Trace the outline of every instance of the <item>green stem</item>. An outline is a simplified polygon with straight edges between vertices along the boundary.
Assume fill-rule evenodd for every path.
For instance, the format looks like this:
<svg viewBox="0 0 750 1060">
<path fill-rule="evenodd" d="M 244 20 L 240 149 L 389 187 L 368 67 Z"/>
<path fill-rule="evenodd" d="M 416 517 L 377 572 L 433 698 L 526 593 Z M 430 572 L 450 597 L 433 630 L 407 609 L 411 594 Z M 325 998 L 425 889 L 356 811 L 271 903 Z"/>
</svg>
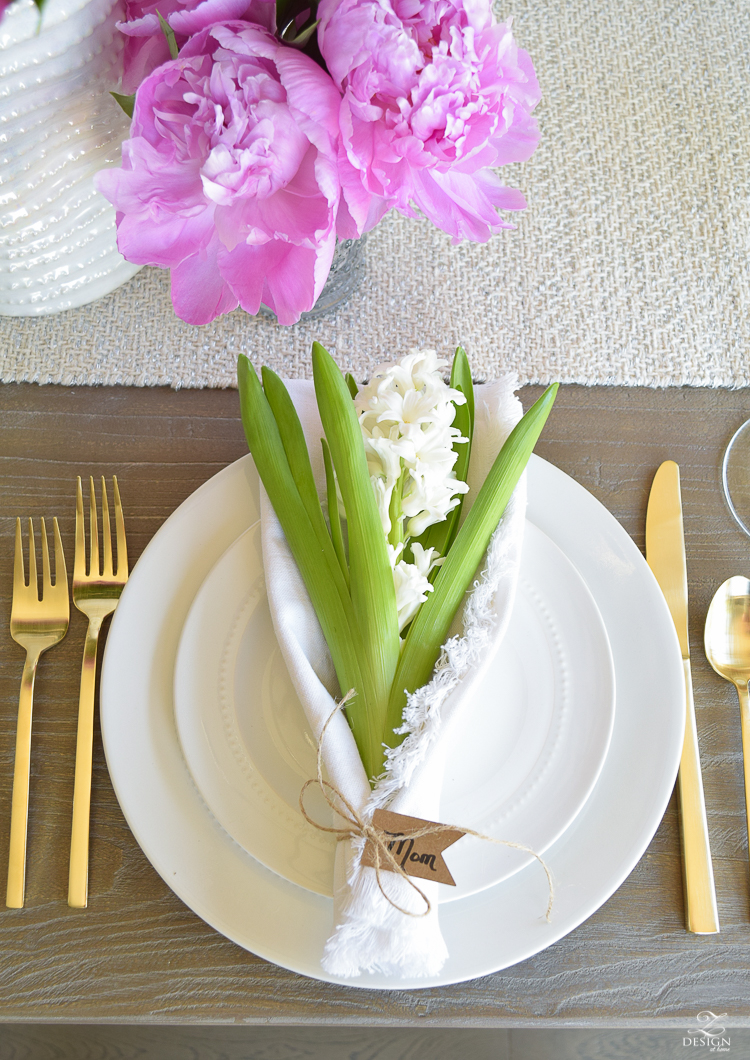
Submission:
<svg viewBox="0 0 750 1060">
<path fill-rule="evenodd" d="M 395 547 L 405 540 L 403 511 L 402 513 L 403 492 L 406 475 L 403 468 L 403 460 L 400 460 L 401 473 L 392 491 L 389 507 L 389 516 L 391 527 L 388 536 L 388 542 Z"/>
</svg>

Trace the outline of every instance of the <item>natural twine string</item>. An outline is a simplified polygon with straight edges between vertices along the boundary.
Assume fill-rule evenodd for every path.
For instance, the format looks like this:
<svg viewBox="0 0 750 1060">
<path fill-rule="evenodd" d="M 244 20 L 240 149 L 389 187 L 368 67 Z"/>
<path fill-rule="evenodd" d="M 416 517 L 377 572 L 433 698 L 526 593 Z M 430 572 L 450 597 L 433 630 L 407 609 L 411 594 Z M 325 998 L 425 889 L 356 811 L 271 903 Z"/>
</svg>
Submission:
<svg viewBox="0 0 750 1060">
<path fill-rule="evenodd" d="M 363 838 L 373 844 L 376 880 L 379 889 L 385 900 L 393 907 L 406 916 L 417 917 L 427 916 L 433 907 L 426 894 L 403 869 L 390 850 L 394 837 L 366 820 L 334 785 L 324 779 L 322 775 L 322 755 L 323 743 L 328 726 L 334 717 L 355 695 L 355 689 L 351 690 L 336 704 L 323 725 L 318 742 L 316 760 L 317 778 L 306 781 L 300 792 L 299 803 L 302 815 L 309 824 L 319 830 L 337 835 L 337 842 L 348 839 Z M 403 837 L 412 839 L 457 830 L 485 841 L 519 850 L 530 854 L 543 868 L 548 882 L 549 896 L 545 919 L 549 924 L 554 900 L 554 887 L 551 872 L 545 861 L 528 846 L 512 841 L 495 838 L 469 828 L 435 823 L 419 829 L 404 830 Z M 405 880 L 426 904 L 424 910 L 416 913 L 402 907 L 387 894 L 382 884 L 381 875 L 383 861 L 388 867 L 384 870 L 395 872 Z M 307 790 L 312 785 L 318 786 L 331 809 L 348 822 L 349 827 L 339 828 L 322 825 L 309 816 L 304 805 L 304 797 Z"/>
</svg>

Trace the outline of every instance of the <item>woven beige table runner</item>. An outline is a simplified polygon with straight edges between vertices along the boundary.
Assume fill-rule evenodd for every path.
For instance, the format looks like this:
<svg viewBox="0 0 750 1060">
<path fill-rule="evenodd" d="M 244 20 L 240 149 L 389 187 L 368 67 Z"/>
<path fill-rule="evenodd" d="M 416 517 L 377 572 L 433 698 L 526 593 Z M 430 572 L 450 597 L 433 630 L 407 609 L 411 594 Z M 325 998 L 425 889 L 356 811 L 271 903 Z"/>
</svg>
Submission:
<svg viewBox="0 0 750 1060">
<path fill-rule="evenodd" d="M 47 317 L 0 319 L 0 378 L 5 381 L 226 387 L 234 384 L 236 356 L 241 351 L 291 377 L 310 374 L 310 342 L 317 338 L 359 379 L 375 364 L 417 345 L 450 353 L 458 342 L 467 348 L 476 376 L 492 376 L 507 368 L 516 370 L 522 383 L 559 380 L 589 384 L 750 386 L 750 5 L 747 0 L 573 0 L 543 3 L 504 0 L 498 16 L 514 15 L 514 34 L 534 59 L 544 97 L 537 111 L 543 138 L 530 162 L 504 170 L 506 183 L 522 188 L 530 202 L 515 231 L 495 236 L 488 244 L 451 246 L 449 239 L 426 223 L 389 215 L 368 239 L 364 282 L 345 305 L 329 317 L 288 328 L 237 311 L 201 328 L 192 328 L 173 316 L 167 273 L 147 268 L 111 295 L 82 308 Z"/>
</svg>

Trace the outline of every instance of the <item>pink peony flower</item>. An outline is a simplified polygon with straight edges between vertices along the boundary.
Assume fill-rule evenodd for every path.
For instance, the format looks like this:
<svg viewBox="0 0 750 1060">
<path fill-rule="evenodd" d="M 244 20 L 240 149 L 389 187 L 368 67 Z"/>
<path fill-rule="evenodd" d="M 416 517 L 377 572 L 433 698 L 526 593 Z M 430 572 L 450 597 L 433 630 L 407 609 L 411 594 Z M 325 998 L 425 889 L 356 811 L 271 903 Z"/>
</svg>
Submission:
<svg viewBox="0 0 750 1060">
<path fill-rule="evenodd" d="M 336 165 L 339 93 L 325 71 L 305 54 L 281 44 L 262 27 L 234 21 L 218 24 L 188 40 L 177 59 L 160 66 L 139 86 L 129 140 L 123 144 L 123 166 L 98 173 L 97 187 L 117 208 L 118 248 L 129 261 L 171 268 L 172 297 L 176 313 L 191 324 L 204 324 L 239 305 L 253 315 L 263 301 L 283 324 L 292 324 L 315 303 L 328 274 L 336 240 L 335 223 L 340 191 Z"/>
<path fill-rule="evenodd" d="M 521 192 L 503 186 L 490 168 L 529 158 L 537 144 L 538 130 L 531 113 L 541 95 L 530 57 L 514 43 L 509 24 L 497 24 L 492 13 L 491 0 L 320 0 L 318 42 L 329 71 L 343 93 L 339 170 L 347 212 L 342 208 L 339 225 L 342 238 L 367 231 L 392 207 L 409 216 L 416 216 L 415 207 L 458 242 L 464 238 L 484 243 L 497 230 L 511 226 L 499 217 L 495 208 L 521 210 L 527 205 Z"/>
<path fill-rule="evenodd" d="M 192 35 L 218 22 L 240 19 L 263 26 L 271 32 L 275 32 L 275 0 L 125 0 L 126 20 L 117 23 L 118 29 L 127 36 L 123 59 L 122 90 L 127 94 L 134 92 L 147 75 L 170 58 L 168 42 L 159 22 L 157 10 L 174 31 L 178 47 Z"/>
</svg>

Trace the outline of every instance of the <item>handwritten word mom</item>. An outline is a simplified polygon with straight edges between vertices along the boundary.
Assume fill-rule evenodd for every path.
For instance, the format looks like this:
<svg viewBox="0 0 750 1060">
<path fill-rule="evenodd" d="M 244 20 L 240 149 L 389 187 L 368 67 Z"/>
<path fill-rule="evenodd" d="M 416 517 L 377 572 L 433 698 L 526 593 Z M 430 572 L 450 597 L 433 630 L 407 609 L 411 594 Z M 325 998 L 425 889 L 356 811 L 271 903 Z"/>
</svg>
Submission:
<svg viewBox="0 0 750 1060">
<path fill-rule="evenodd" d="M 397 838 L 388 843 L 388 848 L 399 862 L 401 868 L 405 868 L 406 863 L 409 861 L 426 865 L 434 872 L 436 868 L 435 863 L 435 855 L 426 853 L 421 854 L 413 850 L 414 846 L 414 839 Z M 396 833 L 386 832 L 389 835 L 399 835 Z"/>
</svg>

